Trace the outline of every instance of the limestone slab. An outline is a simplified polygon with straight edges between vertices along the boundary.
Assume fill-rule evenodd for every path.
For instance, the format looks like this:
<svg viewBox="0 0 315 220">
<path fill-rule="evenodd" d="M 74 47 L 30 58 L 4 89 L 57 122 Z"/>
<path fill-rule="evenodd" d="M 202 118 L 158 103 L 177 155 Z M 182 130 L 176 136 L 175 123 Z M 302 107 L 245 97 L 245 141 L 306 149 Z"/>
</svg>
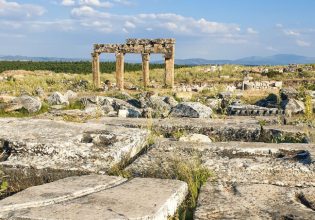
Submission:
<svg viewBox="0 0 315 220">
<path fill-rule="evenodd" d="M 131 159 L 141 151 L 146 145 L 146 141 L 149 135 L 147 130 L 110 126 L 93 123 L 76 123 L 46 120 L 32 119 L 0 119 L 0 149 L 2 156 L 0 165 L 6 174 L 15 179 L 15 182 L 19 182 L 18 176 L 26 176 L 29 180 L 31 175 L 36 183 L 35 179 L 40 177 L 45 179 L 45 173 L 50 179 L 46 182 L 58 179 L 56 176 L 66 177 L 68 172 L 70 176 L 75 174 L 90 173 L 106 173 L 113 167 L 119 163 Z M 49 173 L 56 173 L 51 175 Z"/>
<path fill-rule="evenodd" d="M 151 129 L 167 136 L 172 136 L 173 133 L 180 131 L 187 133 L 196 133 L 203 134 L 208 136 L 212 139 L 216 141 L 258 141 L 260 137 L 261 127 L 257 119 L 249 118 L 239 118 L 217 119 L 184 118 L 186 119 L 184 120 L 181 118 L 152 119 L 146 119 L 142 118 L 132 119 L 108 118 L 103 118 L 99 120 L 98 119 L 98 123 L 103 123 L 107 125 L 120 126 L 135 128 Z"/>
<path fill-rule="evenodd" d="M 136 176 L 145 177 L 162 177 L 173 172 L 174 164 L 179 161 L 184 161 L 187 163 L 196 163 L 196 161 L 213 172 L 216 179 L 223 182 L 256 183 L 272 184 L 281 186 L 302 187 L 315 186 L 315 165 L 314 161 L 315 149 L 315 145 L 309 144 L 281 144 L 259 143 L 237 142 L 215 143 L 203 143 L 183 142 L 173 141 L 162 139 L 155 144 L 146 154 L 142 155 L 126 168 L 126 170 Z"/>
<path fill-rule="evenodd" d="M 47 184 L 30 188 L 20 193 L 0 201 L 1 210 L 0 215 L 2 219 L 40 219 L 44 220 L 63 219 L 104 219 L 108 220 L 113 219 L 148 219 L 165 220 L 169 217 L 174 215 L 178 207 L 184 200 L 188 192 L 188 188 L 185 182 L 174 180 L 148 179 L 140 178 L 136 178 L 129 181 L 119 177 L 115 177 L 92 175 L 79 177 L 72 177 Z"/>
<path fill-rule="evenodd" d="M 208 182 L 201 190 L 194 218 L 195 220 L 230 219 L 236 219 L 240 220 L 247 219 L 291 219 L 304 220 L 315 219 L 315 208 L 309 205 L 315 203 L 315 187 L 302 188 L 304 189 L 277 186 L 268 184 L 240 184 L 236 183 L 230 184 L 225 184 L 210 182 Z"/>
</svg>

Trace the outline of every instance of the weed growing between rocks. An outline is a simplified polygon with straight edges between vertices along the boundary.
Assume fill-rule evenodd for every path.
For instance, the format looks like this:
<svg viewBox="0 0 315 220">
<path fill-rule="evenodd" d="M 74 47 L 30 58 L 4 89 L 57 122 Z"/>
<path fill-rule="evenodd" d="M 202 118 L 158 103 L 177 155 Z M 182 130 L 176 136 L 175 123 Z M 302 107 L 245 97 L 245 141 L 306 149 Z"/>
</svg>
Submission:
<svg viewBox="0 0 315 220">
<path fill-rule="evenodd" d="M 313 120 L 313 110 L 312 97 L 310 95 L 306 95 L 305 100 L 305 116 L 306 120 Z"/>
<path fill-rule="evenodd" d="M 184 181 L 188 184 L 189 194 L 186 201 L 182 205 L 179 209 L 175 219 L 193 219 L 193 213 L 196 207 L 200 188 L 204 184 L 205 184 L 209 177 L 213 176 L 211 172 L 207 168 L 203 167 L 200 160 L 186 161 L 181 160 L 177 159 L 173 159 L 175 160 L 171 162 L 172 169 L 174 170 L 173 179 Z"/>
<path fill-rule="evenodd" d="M 308 132 L 304 133 L 300 133 L 300 132 L 294 135 L 286 135 L 282 134 L 274 135 L 272 138 L 271 143 L 308 143 L 309 141 L 309 136 Z"/>
<path fill-rule="evenodd" d="M 141 173 L 133 173 L 134 176 L 145 178 L 150 178 L 171 179 L 184 181 L 188 184 L 188 188 L 189 192 L 187 197 L 185 201 L 178 210 L 176 215 L 170 220 L 176 220 L 193 219 L 193 214 L 196 207 L 200 188 L 210 177 L 214 177 L 213 173 L 202 165 L 201 158 L 199 153 L 192 150 L 186 153 L 190 154 L 189 158 L 182 157 L 180 152 L 176 153 L 171 157 L 165 158 L 161 155 L 157 159 L 156 163 L 152 164 L 149 169 L 142 170 Z"/>
<path fill-rule="evenodd" d="M 7 191 L 9 187 L 9 186 L 4 173 L 0 170 L 0 199 L 5 197 L 7 195 Z"/>
</svg>

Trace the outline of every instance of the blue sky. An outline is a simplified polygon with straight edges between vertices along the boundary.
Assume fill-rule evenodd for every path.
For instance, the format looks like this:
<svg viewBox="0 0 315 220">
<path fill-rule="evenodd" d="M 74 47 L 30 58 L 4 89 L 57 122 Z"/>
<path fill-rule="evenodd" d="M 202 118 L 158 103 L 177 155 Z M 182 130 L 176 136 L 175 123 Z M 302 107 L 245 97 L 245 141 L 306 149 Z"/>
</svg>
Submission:
<svg viewBox="0 0 315 220">
<path fill-rule="evenodd" d="M 167 38 L 172 37 L 177 39 L 176 52 L 176 58 L 234 59 L 253 55 L 264 56 L 282 53 L 296 54 L 315 57 L 315 0 L 309 0 L 22 0 L 0 0 L 0 55 L 16 55 L 85 58 L 89 57 L 93 43 L 123 43 L 126 38 Z"/>
</svg>

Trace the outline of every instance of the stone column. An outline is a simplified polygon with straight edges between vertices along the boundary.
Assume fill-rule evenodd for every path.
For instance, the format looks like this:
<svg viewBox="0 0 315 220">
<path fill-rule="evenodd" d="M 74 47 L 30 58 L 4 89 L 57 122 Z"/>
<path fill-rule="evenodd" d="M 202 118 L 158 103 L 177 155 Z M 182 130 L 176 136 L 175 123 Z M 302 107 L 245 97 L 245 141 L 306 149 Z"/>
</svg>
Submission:
<svg viewBox="0 0 315 220">
<path fill-rule="evenodd" d="M 175 73 L 174 69 L 175 63 L 175 48 L 173 45 L 172 49 L 172 53 L 170 54 L 165 54 L 165 78 L 164 82 L 166 87 L 170 87 L 173 88 L 174 86 L 174 78 Z"/>
<path fill-rule="evenodd" d="M 120 53 L 116 53 L 116 80 L 117 86 L 119 90 L 124 90 L 124 54 L 119 52 Z"/>
<path fill-rule="evenodd" d="M 147 87 L 149 84 L 149 73 L 150 69 L 149 71 L 150 54 L 146 53 L 145 53 L 143 54 L 142 55 L 142 66 L 143 76 L 144 88 L 148 88 Z"/>
<path fill-rule="evenodd" d="M 95 88 L 100 88 L 100 68 L 99 57 L 99 53 L 92 53 L 92 67 L 93 79 L 93 83 Z"/>
</svg>

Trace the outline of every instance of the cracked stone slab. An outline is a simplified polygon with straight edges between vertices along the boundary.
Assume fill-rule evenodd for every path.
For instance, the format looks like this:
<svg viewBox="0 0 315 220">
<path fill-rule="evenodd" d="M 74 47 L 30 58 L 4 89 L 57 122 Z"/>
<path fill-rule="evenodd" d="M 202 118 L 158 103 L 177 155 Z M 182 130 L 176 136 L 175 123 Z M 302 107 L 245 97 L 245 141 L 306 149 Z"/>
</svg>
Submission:
<svg viewBox="0 0 315 220">
<path fill-rule="evenodd" d="M 216 141 L 236 141 L 255 142 L 259 141 L 268 142 L 273 142 L 277 140 L 284 142 L 295 142 L 300 143 L 313 142 L 310 138 L 311 132 L 315 137 L 315 129 L 303 128 L 287 125 L 278 125 L 282 122 L 280 118 L 272 117 L 228 117 L 225 119 L 210 119 L 188 118 L 183 119 L 179 118 L 154 119 L 136 118 L 120 119 L 122 118 L 104 118 L 96 120 L 92 120 L 92 122 L 99 123 L 103 123 L 108 125 L 121 126 L 135 128 L 140 128 L 151 129 L 168 137 L 172 136 L 176 132 L 181 131 L 187 133 L 197 133 L 209 136 L 212 139 Z"/>
<path fill-rule="evenodd" d="M 6 119 L 0 119 L 0 151 L 2 156 L 0 160 L 0 165 L 5 173 L 15 180 L 11 182 L 19 182 L 24 178 L 25 180 L 34 178 L 34 183 L 41 173 L 43 179 L 49 179 L 49 182 L 64 177 L 87 173 L 106 173 L 113 167 L 123 161 L 131 159 L 135 156 L 145 147 L 149 132 L 142 129 L 111 126 L 93 123 L 77 123 L 35 119 L 18 119 L 8 118 Z"/>
<path fill-rule="evenodd" d="M 287 219 L 304 220 L 315 219 L 315 211 L 314 207 L 315 201 L 315 187 L 297 188 L 278 186 L 267 184 L 239 184 L 236 182 L 231 184 L 210 182 L 210 180 L 201 190 L 198 201 L 197 208 L 194 215 L 194 219 L 199 220 L 222 219 Z"/>
<path fill-rule="evenodd" d="M 206 135 L 213 139 L 217 141 L 258 141 L 260 137 L 261 127 L 257 119 L 249 118 L 239 118 L 217 119 L 209 119 L 189 118 L 185 118 L 185 121 L 181 118 L 152 119 L 138 118 L 133 119 L 129 118 L 127 119 L 113 118 L 101 118 L 103 119 L 97 120 L 97 123 L 103 123 L 107 125 L 120 126 L 135 128 L 140 128 L 151 129 L 166 136 L 171 136 L 174 132 L 183 131 L 189 133 L 197 133 Z M 94 119 L 93 122 L 96 122 Z"/>
<path fill-rule="evenodd" d="M 161 139 L 145 154 L 141 156 L 125 169 L 135 176 L 146 177 L 160 177 L 173 172 L 174 164 L 180 161 L 194 164 L 197 160 L 206 168 L 212 171 L 214 175 L 201 189 L 199 196 L 197 209 L 195 213 L 195 219 L 273 219 L 300 219 L 306 220 L 315 218 L 315 181 L 315 144 L 280 144 L 237 142 L 213 143 L 199 143 L 172 141 L 165 139 Z"/>
<path fill-rule="evenodd" d="M 259 143 L 237 142 L 213 143 L 196 143 L 172 141 L 165 139 L 161 139 L 145 154 L 136 159 L 132 164 L 128 166 L 125 170 L 131 173 L 135 176 L 146 177 L 159 177 L 172 172 L 174 162 L 179 161 L 191 162 L 198 161 L 205 167 L 212 171 L 215 175 L 215 179 L 225 182 L 256 183 L 272 184 L 281 186 L 302 187 L 315 186 L 315 165 L 314 161 L 315 149 L 315 145 L 309 144 L 281 144 Z"/>
<path fill-rule="evenodd" d="M 137 178 L 129 180 L 119 177 L 96 175 L 87 175 L 89 176 L 73 177 L 67 178 L 39 186 L 32 187 L 5 199 L 0 201 L 0 219 L 26 219 L 31 220 L 40 219 L 44 220 L 67 219 L 129 219 L 151 219 L 162 220 L 174 215 L 180 205 L 184 200 L 188 192 L 188 188 L 185 182 L 174 180 L 170 180 Z"/>
</svg>

